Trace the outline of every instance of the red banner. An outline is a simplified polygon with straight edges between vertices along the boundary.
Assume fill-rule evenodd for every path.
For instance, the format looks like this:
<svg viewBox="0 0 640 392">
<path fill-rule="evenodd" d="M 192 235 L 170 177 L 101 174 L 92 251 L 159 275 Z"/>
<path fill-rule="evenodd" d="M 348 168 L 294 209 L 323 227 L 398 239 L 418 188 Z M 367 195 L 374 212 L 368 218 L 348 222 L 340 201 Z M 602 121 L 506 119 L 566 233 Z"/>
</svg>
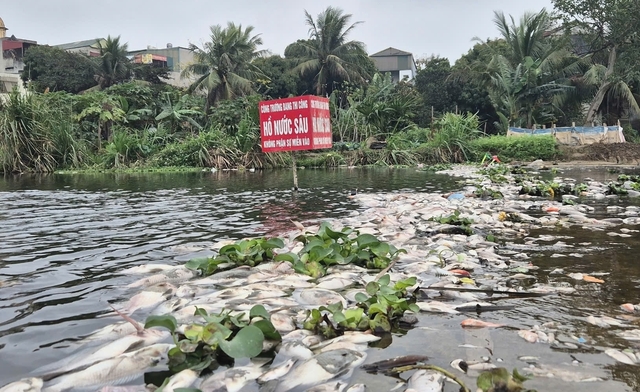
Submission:
<svg viewBox="0 0 640 392">
<path fill-rule="evenodd" d="M 332 147 L 331 119 L 328 98 L 313 96 L 302 96 L 292 98 L 264 101 L 259 102 L 259 108 L 261 128 L 261 146 L 263 152 L 323 149 Z"/>
</svg>

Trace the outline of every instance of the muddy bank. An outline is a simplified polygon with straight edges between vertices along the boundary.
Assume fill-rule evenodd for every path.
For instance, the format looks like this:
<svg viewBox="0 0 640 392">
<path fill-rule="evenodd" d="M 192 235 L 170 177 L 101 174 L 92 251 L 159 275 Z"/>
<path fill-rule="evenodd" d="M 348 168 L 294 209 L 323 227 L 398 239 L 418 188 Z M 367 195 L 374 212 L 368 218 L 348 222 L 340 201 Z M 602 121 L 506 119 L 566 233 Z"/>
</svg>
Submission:
<svg viewBox="0 0 640 392">
<path fill-rule="evenodd" d="M 565 146 L 561 147 L 563 158 L 559 163 L 570 165 L 596 165 L 613 164 L 637 166 L 640 164 L 640 145 L 633 143 L 618 143 L 610 144 L 596 143 L 591 145 L 581 146 Z"/>
</svg>

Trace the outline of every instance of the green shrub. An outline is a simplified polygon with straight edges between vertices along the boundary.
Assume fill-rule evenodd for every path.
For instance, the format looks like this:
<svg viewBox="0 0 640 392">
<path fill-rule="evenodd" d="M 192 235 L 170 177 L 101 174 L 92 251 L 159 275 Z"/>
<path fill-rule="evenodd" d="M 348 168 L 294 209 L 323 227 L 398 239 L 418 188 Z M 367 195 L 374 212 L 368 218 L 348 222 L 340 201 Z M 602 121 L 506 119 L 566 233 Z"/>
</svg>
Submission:
<svg viewBox="0 0 640 392">
<path fill-rule="evenodd" d="M 194 136 L 188 136 L 183 140 L 166 145 L 157 155 L 153 157 L 151 164 L 158 166 L 177 166 L 200 167 L 207 167 L 214 166 L 214 158 L 212 151 L 223 148 L 230 143 L 222 133 L 215 129 L 211 129 Z"/>
<path fill-rule="evenodd" d="M 396 133 L 387 138 L 387 148 L 395 150 L 404 150 L 416 148 L 429 140 L 429 129 L 415 127 L 407 130 Z"/>
<path fill-rule="evenodd" d="M 462 114 L 446 113 L 436 124 L 436 129 L 431 139 L 419 147 L 417 152 L 425 162 L 446 163 L 455 163 L 469 161 L 471 152 L 471 141 L 477 138 L 481 135 L 478 117 L 474 114 Z"/>
<path fill-rule="evenodd" d="M 484 137 L 473 140 L 471 146 L 474 153 L 474 160 L 479 161 L 487 152 L 491 155 L 497 155 L 501 161 L 510 161 L 514 160 L 525 161 L 540 159 L 547 160 L 557 158 L 560 154 L 558 146 L 553 136 L 545 135 L 547 136 L 536 136 L 518 137 L 496 136 Z"/>
</svg>

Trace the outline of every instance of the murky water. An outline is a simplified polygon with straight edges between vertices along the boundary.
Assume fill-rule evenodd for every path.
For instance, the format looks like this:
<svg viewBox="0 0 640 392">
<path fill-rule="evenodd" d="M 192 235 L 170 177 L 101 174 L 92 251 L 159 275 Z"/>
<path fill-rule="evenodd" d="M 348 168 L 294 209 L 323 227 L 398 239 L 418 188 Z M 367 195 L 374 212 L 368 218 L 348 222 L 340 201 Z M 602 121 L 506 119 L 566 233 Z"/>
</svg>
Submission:
<svg viewBox="0 0 640 392">
<path fill-rule="evenodd" d="M 132 294 L 123 287 L 134 279 L 119 272 L 126 268 L 148 262 L 178 264 L 196 256 L 209 255 L 208 246 L 222 239 L 275 234 L 292 228 L 291 220 L 317 220 L 342 216 L 359 207 L 345 193 L 356 187 L 362 192 L 381 192 L 405 190 L 444 191 L 457 188 L 456 179 L 408 169 L 300 170 L 300 193 L 291 193 L 291 171 L 150 174 L 51 175 L 0 179 L 0 385 L 28 375 L 30 371 L 70 353 L 69 341 L 115 321 L 101 316 L 108 312 L 108 304 L 123 300 Z M 611 237 L 606 232 L 572 228 L 534 231 L 526 238 L 501 245 L 505 252 L 526 252 L 540 269 L 534 273 L 540 282 L 563 280 L 579 289 L 575 294 L 536 298 L 500 300 L 496 303 L 513 306 L 512 310 L 481 314 L 481 320 L 503 323 L 519 329 L 554 320 L 564 326 L 564 332 L 592 341 L 595 347 L 635 347 L 606 330 L 592 326 L 583 320 L 588 315 L 616 315 L 621 302 L 640 303 L 639 234 L 629 238 Z M 459 322 L 470 315 L 421 315 L 418 326 L 402 335 L 396 335 L 388 349 L 371 348 L 367 362 L 408 354 L 429 355 L 430 363 L 448 368 L 450 360 L 480 355 L 458 345 L 469 344 L 491 346 L 491 360 L 510 369 L 528 366 L 517 358 L 523 355 L 540 357 L 543 364 L 593 372 L 594 376 L 608 378 L 607 391 L 640 390 L 640 367 L 619 364 L 603 354 L 584 350 L 557 350 L 542 344 L 529 344 L 518 337 L 512 329 L 463 330 Z M 540 391 L 550 390 L 583 391 L 602 390 L 604 383 L 573 383 L 539 377 L 524 384 Z M 563 268 L 568 272 L 606 272 L 604 285 L 578 283 L 565 276 L 548 275 L 554 268 Z M 618 176 L 596 168 L 561 172 L 562 176 L 594 179 L 600 181 L 613 180 Z M 396 384 L 394 378 L 356 373 L 355 380 L 366 381 L 372 390 L 388 390 Z M 607 204 L 627 205 L 628 200 L 591 201 L 597 216 L 606 215 Z M 550 241 L 536 241 L 534 246 L 524 244 L 532 238 L 550 234 L 561 237 Z M 556 246 L 561 240 L 567 247 Z M 467 385 L 475 385 L 470 377 Z"/>
</svg>

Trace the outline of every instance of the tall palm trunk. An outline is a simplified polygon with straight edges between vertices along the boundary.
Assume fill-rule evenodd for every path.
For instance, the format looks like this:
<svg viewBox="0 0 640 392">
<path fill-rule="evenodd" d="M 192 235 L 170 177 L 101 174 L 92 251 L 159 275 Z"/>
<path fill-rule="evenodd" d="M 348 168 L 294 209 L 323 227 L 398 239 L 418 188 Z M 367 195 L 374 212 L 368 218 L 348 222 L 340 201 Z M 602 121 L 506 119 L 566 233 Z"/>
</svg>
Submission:
<svg viewBox="0 0 640 392">
<path fill-rule="evenodd" d="M 593 122 L 596 114 L 601 106 L 605 96 L 608 91 L 612 85 L 610 78 L 613 73 L 615 63 L 617 56 L 616 50 L 616 46 L 614 45 L 611 50 L 609 54 L 607 69 L 601 85 L 598 90 L 591 103 L 586 116 L 585 122 L 585 126 L 587 126 Z"/>
</svg>

